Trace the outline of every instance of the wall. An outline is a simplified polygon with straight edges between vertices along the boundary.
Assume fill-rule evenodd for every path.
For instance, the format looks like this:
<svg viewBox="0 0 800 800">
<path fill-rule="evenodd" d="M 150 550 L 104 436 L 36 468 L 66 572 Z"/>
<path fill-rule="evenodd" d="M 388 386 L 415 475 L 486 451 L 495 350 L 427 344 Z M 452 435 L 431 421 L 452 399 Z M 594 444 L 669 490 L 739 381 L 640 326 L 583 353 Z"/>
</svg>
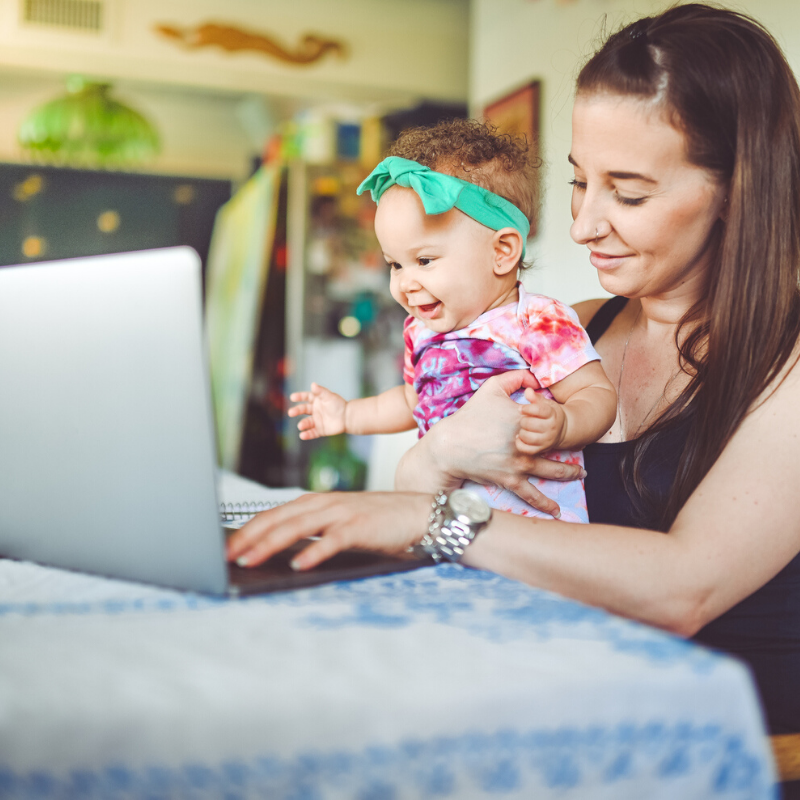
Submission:
<svg viewBox="0 0 800 800">
<path fill-rule="evenodd" d="M 540 230 L 532 249 L 536 266 L 525 278 L 527 288 L 570 302 L 603 295 L 585 248 L 575 245 L 569 237 L 571 168 L 567 161 L 570 144 L 573 85 L 579 68 L 602 38 L 603 23 L 610 31 L 639 17 L 659 12 L 673 3 L 650 0 L 575 0 L 571 4 L 553 0 L 472 0 L 471 19 L 470 103 L 474 114 L 479 113 L 486 103 L 533 79 L 541 80 L 541 144 L 546 166 L 543 178 L 543 204 Z M 800 67 L 800 8 L 795 0 L 749 0 L 728 6 L 756 17 L 777 37 L 796 73 Z"/>
<path fill-rule="evenodd" d="M 23 0 L 1 0 L 0 5 L 0 161 L 21 159 L 14 132 L 30 108 L 63 92 L 63 79 L 72 72 L 113 82 L 117 97 L 148 114 L 161 129 L 165 152 L 153 166 L 156 171 L 235 177 L 246 173 L 250 156 L 259 149 L 252 141 L 253 99 L 265 101 L 263 116 L 282 117 L 311 106 L 336 106 L 337 113 L 354 116 L 408 107 L 423 99 L 465 102 L 467 95 L 468 0 L 280 0 L 106 0 L 109 25 L 103 34 L 63 31 L 20 25 L 18 12 Z M 161 23 L 190 28 L 210 20 L 270 34 L 292 50 L 306 32 L 344 41 L 350 50 L 346 60 L 330 56 L 308 66 L 289 65 L 251 52 L 227 53 L 216 47 L 186 50 L 153 32 L 154 25 Z"/>
</svg>

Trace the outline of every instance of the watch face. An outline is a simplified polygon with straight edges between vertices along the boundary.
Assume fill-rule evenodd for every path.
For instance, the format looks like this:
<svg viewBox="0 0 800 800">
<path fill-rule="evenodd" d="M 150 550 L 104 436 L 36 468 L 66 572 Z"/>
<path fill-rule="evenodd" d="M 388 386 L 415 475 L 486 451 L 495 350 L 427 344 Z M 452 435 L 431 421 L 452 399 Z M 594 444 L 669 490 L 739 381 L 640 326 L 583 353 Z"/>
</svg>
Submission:
<svg viewBox="0 0 800 800">
<path fill-rule="evenodd" d="M 463 489 L 456 489 L 449 496 L 449 504 L 453 514 L 456 517 L 464 516 L 469 521 L 476 523 L 485 523 L 491 518 L 491 508 L 486 501 L 473 492 Z"/>
</svg>

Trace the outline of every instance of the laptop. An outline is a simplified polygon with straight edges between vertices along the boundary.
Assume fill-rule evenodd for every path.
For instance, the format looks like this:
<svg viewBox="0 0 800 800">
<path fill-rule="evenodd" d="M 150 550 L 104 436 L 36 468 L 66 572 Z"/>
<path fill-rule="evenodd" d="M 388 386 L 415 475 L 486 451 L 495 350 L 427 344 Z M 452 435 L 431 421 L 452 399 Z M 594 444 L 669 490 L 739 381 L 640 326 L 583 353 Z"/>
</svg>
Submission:
<svg viewBox="0 0 800 800">
<path fill-rule="evenodd" d="M 280 590 L 415 568 L 428 563 L 409 556 L 395 558 L 363 552 L 344 552 L 315 570 L 297 574 L 288 565 L 298 546 L 255 569 L 226 564 L 224 556 L 225 535 L 217 497 L 216 446 L 203 330 L 201 266 L 196 252 L 180 247 L 0 268 L 0 556 L 195 592 L 234 595 Z"/>
</svg>

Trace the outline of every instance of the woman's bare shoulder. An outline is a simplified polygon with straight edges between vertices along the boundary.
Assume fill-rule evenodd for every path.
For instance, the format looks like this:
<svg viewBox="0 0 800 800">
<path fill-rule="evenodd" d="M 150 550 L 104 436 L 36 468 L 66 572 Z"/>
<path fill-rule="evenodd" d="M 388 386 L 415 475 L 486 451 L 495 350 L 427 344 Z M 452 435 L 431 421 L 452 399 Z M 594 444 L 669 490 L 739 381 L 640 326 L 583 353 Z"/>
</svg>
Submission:
<svg viewBox="0 0 800 800">
<path fill-rule="evenodd" d="M 791 417 L 796 417 L 794 410 L 800 400 L 800 343 L 798 343 L 781 370 L 751 408 L 750 416 L 758 413 L 761 408 L 771 409 L 778 405 L 786 405 Z M 743 424 L 748 420 L 746 416 Z"/>
<path fill-rule="evenodd" d="M 573 305 L 572 307 L 578 315 L 581 325 L 585 327 L 609 298 L 601 298 L 582 301 Z"/>
</svg>

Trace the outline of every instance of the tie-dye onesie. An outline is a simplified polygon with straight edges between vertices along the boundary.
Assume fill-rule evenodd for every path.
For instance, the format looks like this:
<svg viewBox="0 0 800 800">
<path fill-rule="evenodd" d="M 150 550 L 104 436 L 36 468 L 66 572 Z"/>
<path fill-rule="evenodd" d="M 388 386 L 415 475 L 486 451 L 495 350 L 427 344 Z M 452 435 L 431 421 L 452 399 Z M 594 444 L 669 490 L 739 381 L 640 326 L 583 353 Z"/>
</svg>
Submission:
<svg viewBox="0 0 800 800">
<path fill-rule="evenodd" d="M 562 380 L 582 366 L 599 358 L 573 310 L 552 298 L 529 293 L 519 284 L 519 301 L 486 312 L 465 328 L 445 333 L 433 332 L 411 316 L 406 320 L 404 329 L 405 347 L 404 380 L 413 386 L 418 396 L 418 404 L 413 413 L 422 437 L 434 423 L 458 410 L 489 377 L 511 370 L 528 368 L 540 386 L 535 390 L 550 399 L 554 399 L 548 387 Z M 589 522 L 582 480 L 559 482 L 529 477 L 532 484 L 559 504 L 563 521 Z M 481 486 L 467 481 L 464 485 L 480 492 L 494 508 L 528 516 L 548 517 L 511 492 L 496 485 Z M 546 454 L 548 458 L 571 464 L 584 464 L 581 451 L 554 450 Z M 511 395 L 517 403 L 527 404 L 523 389 Z"/>
</svg>

